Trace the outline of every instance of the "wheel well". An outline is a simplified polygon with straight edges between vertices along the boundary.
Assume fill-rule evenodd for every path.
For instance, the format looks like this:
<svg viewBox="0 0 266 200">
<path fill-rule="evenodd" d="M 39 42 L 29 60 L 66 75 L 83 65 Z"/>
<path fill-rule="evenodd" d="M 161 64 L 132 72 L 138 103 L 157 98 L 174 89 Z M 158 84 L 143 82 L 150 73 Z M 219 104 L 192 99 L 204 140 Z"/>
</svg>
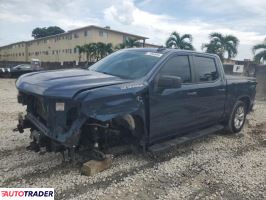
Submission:
<svg viewBox="0 0 266 200">
<path fill-rule="evenodd" d="M 248 109 L 250 108 L 250 102 L 251 104 L 249 97 L 241 97 L 239 100 L 244 102 L 246 106 L 246 109 L 249 111 Z"/>
<path fill-rule="evenodd" d="M 121 119 L 124 119 L 127 123 L 128 127 L 130 130 L 132 135 L 133 135 L 138 138 L 140 138 L 144 132 L 144 124 L 141 118 L 142 117 L 140 117 L 136 115 L 126 115 Z"/>
</svg>

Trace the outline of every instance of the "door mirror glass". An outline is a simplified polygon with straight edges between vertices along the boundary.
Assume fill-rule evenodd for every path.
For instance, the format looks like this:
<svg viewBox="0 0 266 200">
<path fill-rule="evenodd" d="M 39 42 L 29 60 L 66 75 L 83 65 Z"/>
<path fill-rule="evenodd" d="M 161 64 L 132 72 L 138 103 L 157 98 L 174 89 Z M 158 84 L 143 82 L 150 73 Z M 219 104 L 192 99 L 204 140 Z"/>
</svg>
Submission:
<svg viewBox="0 0 266 200">
<path fill-rule="evenodd" d="M 161 88 L 167 89 L 174 88 L 180 88 L 182 83 L 182 81 L 181 77 L 168 75 L 164 75 L 160 76 L 160 77 L 158 81 L 158 87 Z"/>
</svg>

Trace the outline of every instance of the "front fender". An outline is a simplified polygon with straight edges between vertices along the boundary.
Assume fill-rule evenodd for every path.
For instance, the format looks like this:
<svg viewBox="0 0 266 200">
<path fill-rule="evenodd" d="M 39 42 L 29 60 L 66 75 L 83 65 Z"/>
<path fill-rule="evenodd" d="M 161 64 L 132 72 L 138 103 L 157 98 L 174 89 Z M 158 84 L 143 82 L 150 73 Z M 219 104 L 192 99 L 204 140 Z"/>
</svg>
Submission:
<svg viewBox="0 0 266 200">
<path fill-rule="evenodd" d="M 141 117 L 144 122 L 145 118 L 145 110 L 147 105 L 145 99 L 147 88 L 145 84 L 132 83 L 125 85 L 125 84 L 100 88 L 93 90 L 87 91 L 78 97 L 81 101 L 81 113 L 89 118 L 93 118 L 104 122 L 110 120 L 114 118 L 121 117 L 127 114 L 135 114 Z"/>
</svg>

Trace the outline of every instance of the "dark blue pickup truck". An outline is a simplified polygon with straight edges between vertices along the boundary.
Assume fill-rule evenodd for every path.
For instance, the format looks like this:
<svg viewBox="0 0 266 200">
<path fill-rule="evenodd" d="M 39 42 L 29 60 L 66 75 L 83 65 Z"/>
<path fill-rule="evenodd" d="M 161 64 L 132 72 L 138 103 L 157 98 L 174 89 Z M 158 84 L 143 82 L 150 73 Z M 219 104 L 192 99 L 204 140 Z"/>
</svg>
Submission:
<svg viewBox="0 0 266 200">
<path fill-rule="evenodd" d="M 210 54 L 163 48 L 136 48 L 117 51 L 86 69 L 77 69 L 37 72 L 24 75 L 17 80 L 16 85 L 19 92 L 18 97 L 18 102 L 27 105 L 27 114 L 19 117 L 19 123 L 17 128 L 21 133 L 26 128 L 31 128 L 31 135 L 32 141 L 29 148 L 38 151 L 44 148 L 48 151 L 63 151 L 78 152 L 85 149 L 92 152 L 98 152 L 94 154 L 101 157 L 108 148 L 118 145 L 125 144 L 137 147 L 145 151 L 158 151 L 177 144 L 223 129 L 234 134 L 242 129 L 247 114 L 253 107 L 256 90 L 256 82 L 253 78 L 225 76 L 222 64 L 218 56 Z"/>
</svg>

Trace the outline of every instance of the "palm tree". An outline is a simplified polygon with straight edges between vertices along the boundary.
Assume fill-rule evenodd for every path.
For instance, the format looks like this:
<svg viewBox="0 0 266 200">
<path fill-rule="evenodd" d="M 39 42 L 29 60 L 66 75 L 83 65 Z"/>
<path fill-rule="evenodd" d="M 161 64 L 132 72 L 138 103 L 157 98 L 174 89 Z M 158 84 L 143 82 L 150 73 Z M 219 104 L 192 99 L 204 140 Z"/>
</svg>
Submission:
<svg viewBox="0 0 266 200">
<path fill-rule="evenodd" d="M 166 47 L 169 48 L 183 49 L 188 50 L 194 50 L 194 48 L 192 44 L 191 45 L 193 38 L 192 40 L 192 35 L 188 34 L 181 35 L 178 33 L 174 31 L 167 40 L 166 43 Z"/>
<path fill-rule="evenodd" d="M 95 57 L 97 49 L 96 43 L 88 43 L 90 44 L 85 44 L 84 47 L 86 54 L 86 56 L 87 62 L 91 62 L 92 61 L 92 57 Z"/>
<path fill-rule="evenodd" d="M 254 60 L 259 63 L 261 63 L 262 62 L 263 64 L 266 60 L 266 43 L 262 44 L 258 44 L 253 47 L 252 50 L 254 54 Z M 260 51 L 257 53 L 255 52 Z"/>
<path fill-rule="evenodd" d="M 115 49 L 117 50 L 127 48 L 140 47 L 142 46 L 141 42 L 137 39 L 128 37 L 129 38 L 126 38 L 124 42 L 120 44 L 116 45 Z"/>
<path fill-rule="evenodd" d="M 227 59 L 230 59 L 236 56 L 238 52 L 237 49 L 239 42 L 238 38 L 232 35 L 223 35 L 220 33 L 211 33 L 209 37 L 210 37 L 210 43 L 208 44 L 203 44 L 202 49 L 206 49 L 206 52 L 210 53 L 214 53 L 218 55 L 221 59 L 223 61 L 225 57 L 225 54 L 227 54 Z"/>
<path fill-rule="evenodd" d="M 96 59 L 97 61 L 104 57 L 105 55 L 105 43 L 101 42 L 97 42 L 99 43 L 96 43 Z"/>
<path fill-rule="evenodd" d="M 137 47 L 141 47 L 141 43 L 138 39 L 127 37 L 129 38 L 126 38 L 125 42 L 124 42 L 126 47 L 128 48 Z"/>
<path fill-rule="evenodd" d="M 126 48 L 125 43 L 120 43 L 122 44 L 119 44 L 115 46 L 115 50 L 118 50 Z"/>
<path fill-rule="evenodd" d="M 79 61 L 80 64 L 82 54 L 83 52 L 84 54 L 85 50 L 84 46 L 77 45 L 76 48 L 78 51 L 79 57 L 78 55 Z"/>
<path fill-rule="evenodd" d="M 103 56 L 106 56 L 112 53 L 113 51 L 113 47 L 112 43 L 109 43 L 105 44 L 105 48 L 104 46 L 105 50 L 105 55 Z"/>
<path fill-rule="evenodd" d="M 214 42 L 211 42 L 207 44 L 203 44 L 202 47 L 203 50 L 206 49 L 205 52 L 208 53 L 217 54 L 223 62 L 224 59 L 222 50 L 221 45 Z"/>
</svg>

